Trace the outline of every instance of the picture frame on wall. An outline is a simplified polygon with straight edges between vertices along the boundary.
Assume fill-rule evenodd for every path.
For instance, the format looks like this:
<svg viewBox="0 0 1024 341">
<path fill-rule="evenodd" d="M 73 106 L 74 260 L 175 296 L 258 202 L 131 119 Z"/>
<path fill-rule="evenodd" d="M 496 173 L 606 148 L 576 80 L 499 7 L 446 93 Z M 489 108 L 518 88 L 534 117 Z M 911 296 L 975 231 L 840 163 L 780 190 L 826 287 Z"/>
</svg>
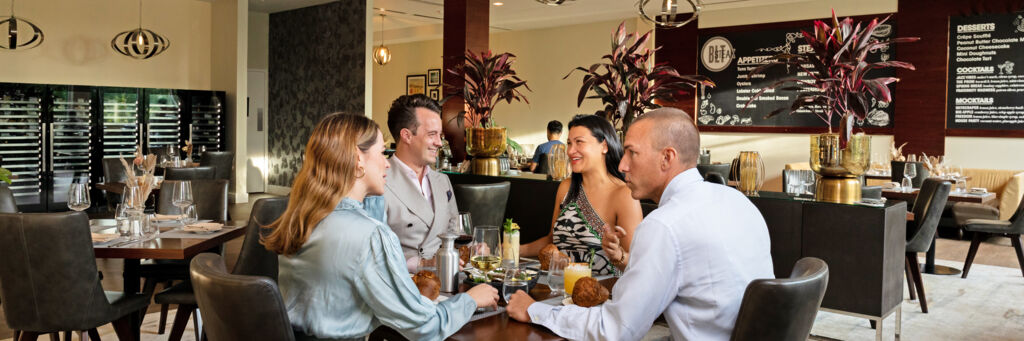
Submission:
<svg viewBox="0 0 1024 341">
<path fill-rule="evenodd" d="M 420 94 L 426 94 L 426 75 L 420 74 L 418 75 L 407 75 L 406 80 L 407 95 Z"/>
<path fill-rule="evenodd" d="M 440 99 L 440 89 L 438 88 L 431 88 L 429 92 L 429 97 L 434 100 L 437 101 L 441 100 Z"/>
<path fill-rule="evenodd" d="M 427 86 L 439 86 L 441 81 L 441 69 L 429 69 L 427 73 Z"/>
</svg>

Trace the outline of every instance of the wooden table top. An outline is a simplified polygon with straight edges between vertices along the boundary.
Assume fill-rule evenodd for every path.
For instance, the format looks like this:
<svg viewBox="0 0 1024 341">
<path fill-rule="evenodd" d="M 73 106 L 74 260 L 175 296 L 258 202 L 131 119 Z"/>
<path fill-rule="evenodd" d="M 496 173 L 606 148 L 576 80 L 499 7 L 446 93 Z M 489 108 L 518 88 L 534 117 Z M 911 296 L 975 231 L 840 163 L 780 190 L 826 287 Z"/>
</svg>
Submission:
<svg viewBox="0 0 1024 341">
<path fill-rule="evenodd" d="M 233 228 L 229 231 L 208 239 L 174 238 L 159 238 L 139 243 L 134 243 L 116 247 L 104 247 L 98 246 L 94 248 L 96 258 L 147 259 L 187 259 L 205 251 L 225 243 L 233 239 L 244 236 L 246 229 L 246 222 L 233 221 L 225 224 L 225 228 Z M 105 219 L 101 220 L 91 220 L 91 224 L 97 222 L 103 225 L 106 229 L 95 229 L 95 233 L 117 233 L 115 226 L 111 225 L 112 219 Z M 161 227 L 162 233 L 176 227 Z"/>
<path fill-rule="evenodd" d="M 996 199 L 996 195 L 990 192 L 983 195 L 979 195 L 950 191 L 947 201 L 952 202 L 984 203 L 986 203 Z M 889 190 L 887 189 L 882 191 L 882 196 L 888 199 L 907 201 L 913 201 L 917 196 L 919 190 L 915 190 L 912 192 L 905 192 L 897 190 Z"/>
</svg>

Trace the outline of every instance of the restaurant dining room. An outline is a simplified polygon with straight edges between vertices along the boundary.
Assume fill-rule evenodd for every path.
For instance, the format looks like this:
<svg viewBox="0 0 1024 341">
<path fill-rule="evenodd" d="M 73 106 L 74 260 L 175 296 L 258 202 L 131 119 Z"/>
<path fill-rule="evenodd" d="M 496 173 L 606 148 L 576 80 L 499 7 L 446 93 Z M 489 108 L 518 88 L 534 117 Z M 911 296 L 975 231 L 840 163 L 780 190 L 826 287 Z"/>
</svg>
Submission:
<svg viewBox="0 0 1024 341">
<path fill-rule="evenodd" d="M 0 0 L 0 131 L 0 341 L 43 340 L 842 340 L 1022 340 L 1024 329 L 1024 67 L 1024 1 L 868 0 Z"/>
</svg>

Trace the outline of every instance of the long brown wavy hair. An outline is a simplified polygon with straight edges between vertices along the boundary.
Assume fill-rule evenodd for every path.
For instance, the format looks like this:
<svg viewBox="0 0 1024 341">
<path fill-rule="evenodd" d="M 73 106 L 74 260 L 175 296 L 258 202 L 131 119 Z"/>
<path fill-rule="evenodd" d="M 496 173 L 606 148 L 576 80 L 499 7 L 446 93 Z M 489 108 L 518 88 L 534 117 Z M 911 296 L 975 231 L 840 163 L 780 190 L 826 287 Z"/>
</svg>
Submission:
<svg viewBox="0 0 1024 341">
<path fill-rule="evenodd" d="M 329 214 L 352 188 L 358 175 L 358 151 L 366 152 L 376 141 L 379 129 L 376 123 L 362 115 L 348 114 L 339 112 L 330 114 L 322 119 L 314 129 L 306 146 L 303 165 L 293 183 L 289 202 L 286 210 L 280 218 L 268 225 L 270 233 L 260 239 L 266 249 L 282 255 L 290 255 L 298 252 L 309 237 L 316 225 Z"/>
</svg>

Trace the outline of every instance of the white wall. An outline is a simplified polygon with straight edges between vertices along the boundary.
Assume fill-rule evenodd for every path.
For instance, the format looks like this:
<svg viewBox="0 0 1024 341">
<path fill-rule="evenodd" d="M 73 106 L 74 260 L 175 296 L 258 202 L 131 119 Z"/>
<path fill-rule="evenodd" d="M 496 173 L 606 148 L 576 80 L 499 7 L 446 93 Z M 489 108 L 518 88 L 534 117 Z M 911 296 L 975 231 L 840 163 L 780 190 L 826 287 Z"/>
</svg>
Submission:
<svg viewBox="0 0 1024 341">
<path fill-rule="evenodd" d="M 213 21 L 210 55 L 211 65 L 215 66 L 212 71 L 212 84 L 215 90 L 226 91 L 226 110 L 228 133 L 228 146 L 235 154 L 234 174 L 229 189 L 232 201 L 238 203 L 248 202 L 248 195 L 246 189 L 247 167 L 246 169 L 247 151 L 246 145 L 247 127 L 246 121 L 247 95 L 248 25 L 248 0 L 216 0 L 213 5 L 213 17 L 218 19 Z"/>
<path fill-rule="evenodd" d="M 248 66 L 250 69 L 269 70 L 269 14 L 258 12 L 248 12 Z"/>
</svg>

